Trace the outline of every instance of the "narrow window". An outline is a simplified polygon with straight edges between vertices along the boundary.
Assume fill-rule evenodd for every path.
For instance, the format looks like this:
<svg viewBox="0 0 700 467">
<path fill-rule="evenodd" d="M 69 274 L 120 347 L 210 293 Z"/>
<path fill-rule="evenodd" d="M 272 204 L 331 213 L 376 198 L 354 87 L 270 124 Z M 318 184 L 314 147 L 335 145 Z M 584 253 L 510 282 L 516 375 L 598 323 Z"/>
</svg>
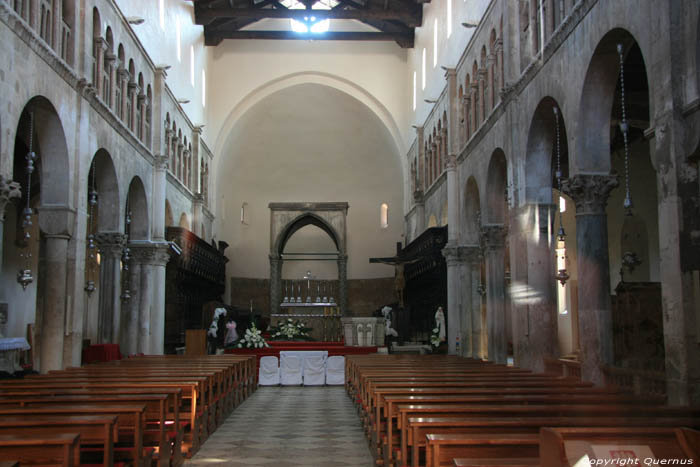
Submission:
<svg viewBox="0 0 700 467">
<path fill-rule="evenodd" d="M 434 44 L 433 51 L 433 65 L 434 69 L 437 65 L 438 47 L 438 22 L 437 18 L 435 18 L 434 23 L 434 35 L 433 40 Z"/>
<path fill-rule="evenodd" d="M 426 84 L 426 50 L 427 49 L 423 48 L 422 53 L 422 90 L 425 90 Z"/>
<path fill-rule="evenodd" d="M 194 47 L 190 45 L 190 76 L 191 84 L 194 88 L 195 83 L 194 82 L 194 61 L 195 63 L 194 54 Z"/>
<path fill-rule="evenodd" d="M 181 62 L 181 31 L 180 20 L 178 16 L 176 19 L 176 48 L 177 58 L 178 62 Z"/>
<path fill-rule="evenodd" d="M 380 209 L 380 227 L 383 229 L 388 228 L 388 206 L 386 203 L 382 203 Z"/>
<path fill-rule="evenodd" d="M 163 31 L 165 31 L 165 17 L 164 0 L 160 0 L 159 3 L 159 14 L 160 26 Z"/>
<path fill-rule="evenodd" d="M 240 220 L 242 224 L 248 225 L 248 204 L 247 202 L 243 202 L 241 206 Z"/>
<path fill-rule="evenodd" d="M 202 80 L 201 84 L 202 92 L 202 107 L 206 107 L 206 76 L 205 71 L 206 70 L 202 69 Z"/>
<path fill-rule="evenodd" d="M 452 0 L 447 0 L 447 37 L 448 39 L 451 35 L 452 31 Z"/>
<path fill-rule="evenodd" d="M 417 73 L 415 70 L 413 73 L 413 106 L 412 106 L 414 111 L 416 110 L 417 100 Z"/>
</svg>

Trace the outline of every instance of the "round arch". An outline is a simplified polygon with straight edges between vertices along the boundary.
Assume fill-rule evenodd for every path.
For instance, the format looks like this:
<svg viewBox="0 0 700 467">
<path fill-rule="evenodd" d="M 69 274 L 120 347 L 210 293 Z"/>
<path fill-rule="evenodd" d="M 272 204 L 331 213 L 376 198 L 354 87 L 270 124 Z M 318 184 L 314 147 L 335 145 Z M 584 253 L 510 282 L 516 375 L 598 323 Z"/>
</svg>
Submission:
<svg viewBox="0 0 700 467">
<path fill-rule="evenodd" d="M 190 224 L 188 215 L 184 212 L 182 212 L 180 216 L 178 225 L 179 227 L 184 228 L 190 230 Z"/>
<path fill-rule="evenodd" d="M 120 230 L 120 200 L 117 176 L 113 161 L 110 155 L 106 150 L 101 148 L 94 155 L 90 168 L 88 183 L 88 194 L 94 182 L 94 187 L 97 194 L 97 231 L 110 231 L 115 232 Z"/>
<path fill-rule="evenodd" d="M 380 119 L 392 136 L 401 165 L 403 175 L 407 173 L 405 157 L 401 157 L 406 151 L 398 126 L 395 120 L 387 108 L 375 97 L 362 87 L 351 81 L 329 73 L 308 71 L 289 74 L 275 79 L 263 84 L 251 92 L 235 105 L 231 111 L 226 117 L 216 138 L 214 154 L 223 154 L 229 138 L 238 120 L 258 103 L 274 93 L 299 84 L 317 84 L 327 86 L 347 94 L 364 104 Z M 222 158 L 214 156 L 212 173 L 216 173 Z"/>
<path fill-rule="evenodd" d="M 135 176 L 130 183 L 129 188 L 126 208 L 130 211 L 131 221 L 129 233 L 130 240 L 147 240 L 149 237 L 149 217 L 147 197 L 143 183 L 139 177 Z"/>
<path fill-rule="evenodd" d="M 487 185 L 486 202 L 487 222 L 493 224 L 500 224 L 505 225 L 507 222 L 507 160 L 505 154 L 502 149 L 498 148 L 491 154 L 487 175 Z"/>
</svg>

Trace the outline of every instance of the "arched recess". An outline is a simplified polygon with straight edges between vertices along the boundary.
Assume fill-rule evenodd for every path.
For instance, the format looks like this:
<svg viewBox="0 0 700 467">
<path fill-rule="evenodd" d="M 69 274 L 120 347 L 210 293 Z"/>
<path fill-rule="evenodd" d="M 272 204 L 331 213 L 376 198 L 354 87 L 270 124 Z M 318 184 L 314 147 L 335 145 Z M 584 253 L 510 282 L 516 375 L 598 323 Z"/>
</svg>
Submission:
<svg viewBox="0 0 700 467">
<path fill-rule="evenodd" d="M 165 205 L 165 227 L 174 226 L 174 219 L 171 206 L 168 200 L 166 198 Z"/>
<path fill-rule="evenodd" d="M 184 228 L 189 230 L 190 228 L 189 218 L 185 212 L 182 212 L 179 219 L 179 227 Z"/>
<path fill-rule="evenodd" d="M 301 84 L 317 84 L 330 87 L 347 94 L 361 102 L 379 118 L 389 132 L 396 147 L 396 155 L 399 159 L 402 174 L 409 174 L 406 158 L 401 156 L 409 149 L 404 144 L 399 127 L 390 111 L 375 97 L 362 87 L 351 81 L 339 76 L 328 73 L 316 72 L 299 72 L 279 77 L 263 84 L 245 96 L 241 101 L 237 103 L 226 117 L 216 139 L 214 154 L 228 154 L 225 149 L 230 143 L 229 138 L 236 124 L 244 114 L 265 98 L 281 90 Z M 211 169 L 211 173 L 217 173 L 223 158 L 215 157 Z M 213 183 L 218 184 L 216 177 Z"/>
<path fill-rule="evenodd" d="M 428 222 L 428 228 L 435 227 L 439 226 L 438 225 L 437 220 L 437 216 L 436 218 L 435 214 L 430 214 Z"/>
<path fill-rule="evenodd" d="M 88 178 L 88 195 L 93 187 L 97 195 L 96 215 L 94 216 L 93 225 L 97 232 L 110 231 L 114 232 L 119 230 L 120 221 L 119 190 L 116 172 L 111 155 L 104 149 L 99 149 L 95 154 L 92 161 Z"/>
<path fill-rule="evenodd" d="M 292 235 L 304 227 L 310 225 L 318 227 L 329 235 L 337 249 L 338 279 L 338 302 L 342 315 L 347 311 L 347 226 L 346 222 L 348 203 L 342 202 L 335 203 L 326 202 L 324 203 L 270 203 L 271 224 L 270 259 L 270 305 L 273 313 L 278 312 L 282 297 L 282 269 L 284 258 L 282 254 L 287 243 Z"/>
<path fill-rule="evenodd" d="M 463 233 L 464 243 L 469 244 L 478 245 L 480 236 L 480 222 L 481 214 L 480 197 L 478 185 L 474 176 L 470 176 L 466 184 L 465 197 L 465 204 L 463 224 Z"/>
<path fill-rule="evenodd" d="M 486 302 L 483 298 L 485 279 L 485 269 L 481 245 L 481 201 L 478 184 L 474 176 L 470 176 L 467 181 L 465 192 L 465 204 L 462 236 L 465 246 L 465 252 L 469 253 L 470 260 L 467 265 L 467 271 L 465 275 L 468 285 L 461 291 L 467 315 L 462 321 L 465 333 L 469 332 L 468 354 L 475 358 L 487 358 L 487 351 L 488 339 L 486 322 L 487 318 Z"/>
<path fill-rule="evenodd" d="M 143 183 L 137 175 L 132 180 L 129 186 L 127 201 L 127 209 L 130 214 L 129 237 L 129 241 L 138 240 L 147 240 L 150 232 L 149 222 L 148 201 Z"/>
<path fill-rule="evenodd" d="M 512 345 L 512 325 L 510 317 L 510 302 L 507 298 L 508 294 L 508 284 L 506 278 L 509 274 L 509 262 L 508 243 L 506 239 L 508 223 L 507 196 L 507 160 L 503 151 L 498 148 L 492 153 L 487 172 L 486 203 L 486 213 L 482 230 L 482 238 L 485 254 L 487 309 L 488 345 L 488 359 L 503 364 L 511 353 Z"/>
<path fill-rule="evenodd" d="M 5 292 L 11 314 L 8 318 L 8 329 L 15 335 L 25 335 L 26 325 L 33 322 L 35 331 L 34 366 L 43 372 L 62 368 L 64 343 L 66 310 L 66 289 L 68 270 L 68 243 L 73 233 L 75 215 L 69 204 L 69 195 L 71 191 L 68 151 L 63 126 L 57 111 L 51 102 L 43 96 L 36 96 L 29 100 L 21 113 L 16 132 L 13 166 L 13 179 L 21 183 L 22 198 L 17 204 L 16 216 L 7 216 L 4 235 L 6 260 L 4 270 L 14 272 L 20 269 L 30 269 L 35 278 L 25 291 L 15 282 L 16 276 L 5 283 Z M 23 240 L 22 216 L 28 197 L 31 210 L 31 225 L 27 230 L 31 235 L 28 241 Z M 30 143 L 30 133 L 32 150 L 35 155 L 34 170 L 31 176 L 31 187 L 27 183 L 28 179 L 26 158 Z M 31 259 L 27 261 L 19 259 L 20 253 L 31 253 Z"/>
</svg>

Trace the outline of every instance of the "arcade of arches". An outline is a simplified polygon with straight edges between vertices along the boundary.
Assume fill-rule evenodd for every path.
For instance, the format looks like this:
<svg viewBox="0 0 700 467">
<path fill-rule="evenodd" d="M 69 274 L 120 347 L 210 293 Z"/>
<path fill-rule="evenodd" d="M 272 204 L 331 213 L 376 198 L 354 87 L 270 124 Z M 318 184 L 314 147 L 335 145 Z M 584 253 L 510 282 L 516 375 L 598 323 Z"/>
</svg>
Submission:
<svg viewBox="0 0 700 467">
<path fill-rule="evenodd" d="M 0 213 L 4 214 L 0 242 L 0 307 L 3 337 L 31 337 L 34 369 L 43 372 L 80 364 L 83 343 L 118 343 L 124 354 L 175 352 L 188 328 L 205 326 L 208 302 L 215 301 L 268 318 L 281 294 L 269 289 L 311 271 L 316 279 L 343 283 L 343 314 L 368 317 L 386 305 L 394 306 L 400 341 L 426 341 L 436 308 L 443 305 L 447 320 L 446 352 L 543 371 L 546 361 L 563 357 L 581 361 L 582 377 L 601 385 L 633 374 L 665 394 L 670 404 L 700 403 L 700 10 L 697 1 L 604 0 L 434 0 L 422 3 L 423 21 L 408 49 L 394 42 L 225 40 L 213 46 L 195 22 L 193 2 L 167 0 L 165 14 L 154 1 L 137 11 L 129 0 L 0 0 Z M 304 258 L 271 272 L 269 207 L 277 203 L 348 203 L 342 249 L 326 222 L 301 222 L 278 254 Z M 406 258 L 406 288 L 397 286 L 398 264 L 369 258 Z M 422 243 L 441 246 L 435 259 L 420 257 Z M 126 21 L 135 15 L 145 16 L 143 25 Z M 33 279 L 20 285 L 18 271 Z"/>
</svg>

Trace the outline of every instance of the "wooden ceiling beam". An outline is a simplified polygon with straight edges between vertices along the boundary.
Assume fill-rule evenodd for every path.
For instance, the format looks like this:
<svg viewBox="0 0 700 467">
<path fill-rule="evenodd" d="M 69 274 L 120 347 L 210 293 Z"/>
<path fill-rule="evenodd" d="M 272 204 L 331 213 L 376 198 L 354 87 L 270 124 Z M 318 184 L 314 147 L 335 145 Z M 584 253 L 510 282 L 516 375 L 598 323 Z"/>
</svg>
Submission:
<svg viewBox="0 0 700 467">
<path fill-rule="evenodd" d="M 408 48 L 413 47 L 414 40 L 413 33 L 375 32 L 327 32 L 319 34 L 309 33 L 299 33 L 291 31 L 260 31 L 254 30 L 218 31 L 207 31 L 205 27 L 205 43 L 208 45 L 215 45 L 226 39 L 257 39 L 280 40 L 335 40 L 358 41 L 395 41 L 403 48 Z"/>
<path fill-rule="evenodd" d="M 243 18 L 257 20 L 268 18 L 279 18 L 302 19 L 311 15 L 321 19 L 341 19 L 350 20 L 399 21 L 409 27 L 420 27 L 422 20 L 422 11 L 417 9 L 413 11 L 402 10 L 364 9 L 317 10 L 297 9 L 253 8 L 237 8 L 233 9 L 221 8 L 212 9 L 202 8 L 195 8 L 195 23 L 201 25 L 207 25 L 218 19 L 237 18 Z"/>
</svg>

